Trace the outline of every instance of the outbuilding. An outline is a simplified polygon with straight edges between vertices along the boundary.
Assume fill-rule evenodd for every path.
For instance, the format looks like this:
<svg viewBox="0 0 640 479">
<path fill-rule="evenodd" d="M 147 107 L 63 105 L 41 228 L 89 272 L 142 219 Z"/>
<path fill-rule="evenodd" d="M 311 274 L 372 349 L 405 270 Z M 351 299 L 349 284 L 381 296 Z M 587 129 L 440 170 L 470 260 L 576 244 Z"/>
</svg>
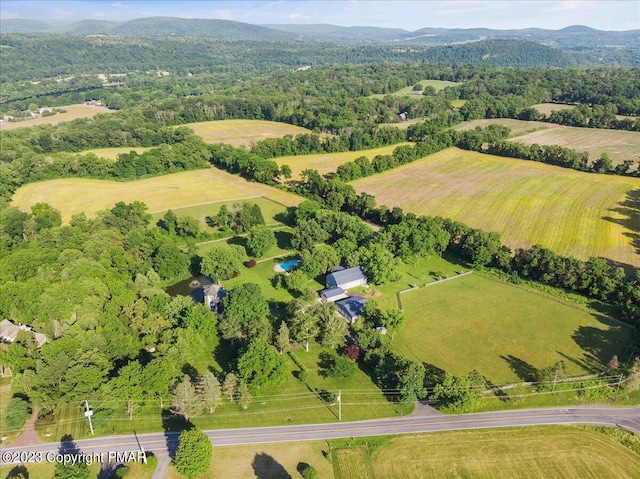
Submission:
<svg viewBox="0 0 640 479">
<path fill-rule="evenodd" d="M 332 288 L 329 288 L 321 291 L 320 294 L 321 298 L 328 302 L 335 302 L 342 299 L 346 298 L 347 296 L 344 290 L 340 287 L 336 287 Z"/>
<path fill-rule="evenodd" d="M 327 289 L 338 288 L 342 288 L 344 291 L 354 287 L 366 285 L 367 283 L 367 279 L 360 266 L 355 266 L 355 267 L 344 269 L 327 274 L 326 281 L 326 285 Z"/>
</svg>

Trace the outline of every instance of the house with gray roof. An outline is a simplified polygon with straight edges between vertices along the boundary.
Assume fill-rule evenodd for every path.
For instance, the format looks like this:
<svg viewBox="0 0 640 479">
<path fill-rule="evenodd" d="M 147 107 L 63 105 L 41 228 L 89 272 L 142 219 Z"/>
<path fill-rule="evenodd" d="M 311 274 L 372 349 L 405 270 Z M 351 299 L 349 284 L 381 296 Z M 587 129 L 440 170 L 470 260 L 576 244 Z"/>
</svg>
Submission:
<svg viewBox="0 0 640 479">
<path fill-rule="evenodd" d="M 339 300 L 347 297 L 345 291 L 340 287 L 336 287 L 332 288 L 328 288 L 320 291 L 321 298 L 328 302 L 335 302 Z"/>
<path fill-rule="evenodd" d="M 354 287 L 366 285 L 367 283 L 367 279 L 359 265 L 354 267 L 332 272 L 326 275 L 326 285 L 327 289 L 338 288 L 342 288 L 344 291 Z"/>
<path fill-rule="evenodd" d="M 344 317 L 352 324 L 353 324 L 360 315 L 368 299 L 360 296 L 353 296 L 345 299 L 340 300 L 335 303 L 338 308 L 338 312 Z"/>
<path fill-rule="evenodd" d="M 0 322 L 0 341 L 7 343 L 13 343 L 20 331 L 26 331 L 32 333 L 35 341 L 38 348 L 48 341 L 46 336 L 44 334 L 33 331 L 31 327 L 23 325 L 17 325 L 7 319 L 5 319 Z"/>
</svg>

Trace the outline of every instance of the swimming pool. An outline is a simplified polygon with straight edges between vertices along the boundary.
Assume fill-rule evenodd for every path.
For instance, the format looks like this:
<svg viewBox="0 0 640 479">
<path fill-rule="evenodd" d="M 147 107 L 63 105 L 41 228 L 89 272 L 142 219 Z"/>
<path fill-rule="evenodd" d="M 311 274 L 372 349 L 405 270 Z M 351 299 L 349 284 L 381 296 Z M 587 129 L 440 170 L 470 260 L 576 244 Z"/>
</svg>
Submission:
<svg viewBox="0 0 640 479">
<path fill-rule="evenodd" d="M 283 270 L 287 272 L 289 272 L 299 266 L 300 260 L 296 259 L 292 259 L 281 263 L 278 266 Z"/>
</svg>

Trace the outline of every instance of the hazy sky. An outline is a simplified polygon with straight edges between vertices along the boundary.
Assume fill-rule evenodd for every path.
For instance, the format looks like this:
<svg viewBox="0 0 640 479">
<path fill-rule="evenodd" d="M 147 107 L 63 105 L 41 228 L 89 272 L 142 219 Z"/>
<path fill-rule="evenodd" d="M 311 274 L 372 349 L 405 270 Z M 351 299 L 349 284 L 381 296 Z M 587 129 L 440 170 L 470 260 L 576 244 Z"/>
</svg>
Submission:
<svg viewBox="0 0 640 479">
<path fill-rule="evenodd" d="M 315 1 L 311 0 L 283 1 L 222 1 L 202 0 L 198 1 L 116 0 L 52 0 L 42 1 L 20 0 L 1 0 L 0 5 L 0 18 L 20 18 L 65 20 L 70 21 L 84 19 L 123 20 L 151 16 L 173 16 L 189 18 L 218 18 L 257 24 L 280 23 L 327 23 L 346 26 L 362 25 L 400 28 L 415 30 L 424 27 L 484 27 L 501 29 L 535 27 L 556 29 L 571 25 L 580 24 L 603 30 L 627 30 L 640 28 L 640 0 L 612 1 L 603 0 L 563 1 L 538 0 L 534 1 L 463 0 L 441 1 L 421 0 L 403 1 L 349 0 Z"/>
</svg>

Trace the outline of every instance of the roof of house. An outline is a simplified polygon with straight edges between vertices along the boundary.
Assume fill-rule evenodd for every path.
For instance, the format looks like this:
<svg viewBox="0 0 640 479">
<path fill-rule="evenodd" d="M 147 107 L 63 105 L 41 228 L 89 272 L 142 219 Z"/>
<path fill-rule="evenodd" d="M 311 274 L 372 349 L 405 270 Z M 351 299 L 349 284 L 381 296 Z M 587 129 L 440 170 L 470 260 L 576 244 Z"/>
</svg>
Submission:
<svg viewBox="0 0 640 479">
<path fill-rule="evenodd" d="M 328 288 L 321 291 L 320 294 L 325 298 L 329 298 L 334 297 L 341 296 L 345 294 L 344 290 L 340 287 L 334 287 L 332 288 Z"/>
<path fill-rule="evenodd" d="M 363 272 L 360 266 L 356 266 L 351 268 L 345 269 L 328 274 L 334 278 L 336 284 L 342 284 L 349 283 L 353 281 L 364 280 L 366 281 L 366 277 Z"/>
<path fill-rule="evenodd" d="M 211 296 L 217 296 L 223 288 L 221 285 L 215 284 L 211 284 L 203 286 L 203 291 L 206 295 Z"/>
<path fill-rule="evenodd" d="M 37 346 L 40 347 L 47 342 L 47 336 L 41 333 L 34 332 L 31 327 L 23 325 L 16 325 L 11 321 L 7 319 L 3 319 L 0 323 L 0 339 L 11 343 L 15 340 L 17 336 L 20 331 L 26 331 L 30 332 L 34 334 L 35 341 Z"/>
<path fill-rule="evenodd" d="M 21 330 L 19 326 L 15 325 L 14 323 L 7 319 L 3 319 L 0 323 L 0 338 L 8 342 L 13 342 L 15 339 L 19 331 Z"/>
<path fill-rule="evenodd" d="M 366 298 L 359 296 L 353 296 L 336 302 L 339 308 L 339 311 L 347 314 L 348 318 L 346 319 L 353 319 L 360 315 L 365 303 L 369 300 Z"/>
</svg>

